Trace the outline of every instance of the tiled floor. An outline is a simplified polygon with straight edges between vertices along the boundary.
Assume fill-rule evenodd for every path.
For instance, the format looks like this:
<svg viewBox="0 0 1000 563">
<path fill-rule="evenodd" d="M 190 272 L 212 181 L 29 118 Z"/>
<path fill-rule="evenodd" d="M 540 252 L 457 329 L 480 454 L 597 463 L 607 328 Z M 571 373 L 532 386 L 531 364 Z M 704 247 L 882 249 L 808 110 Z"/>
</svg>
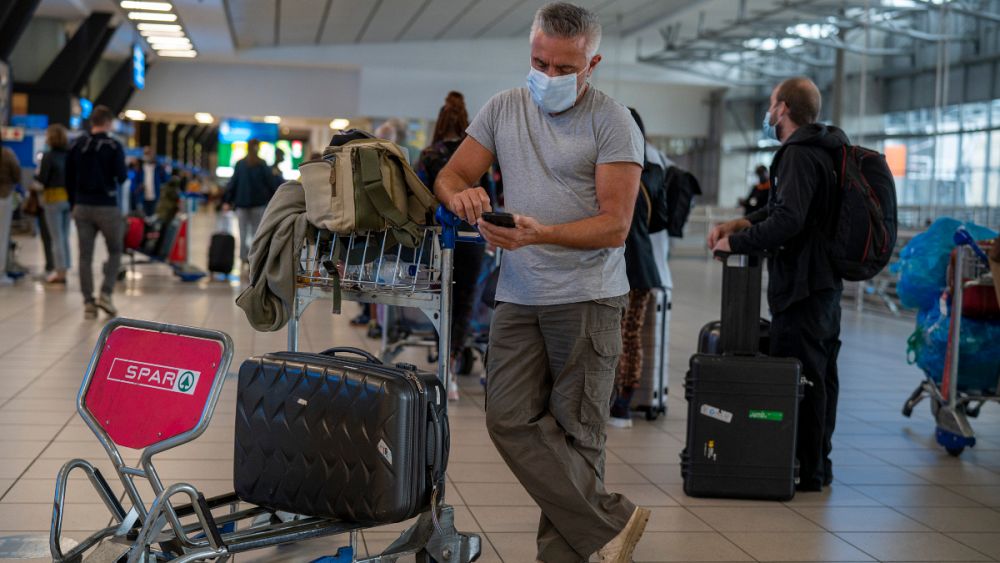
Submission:
<svg viewBox="0 0 1000 563">
<path fill-rule="evenodd" d="M 955 460 L 934 443 L 934 425 L 926 403 L 909 420 L 900 416 L 900 407 L 921 376 L 905 360 L 905 347 L 913 323 L 844 310 L 840 419 L 835 440 L 835 485 L 824 494 L 801 494 L 788 504 L 687 498 L 683 495 L 677 456 L 684 443 L 686 405 L 682 398 L 682 377 L 700 325 L 718 315 L 719 269 L 715 264 L 689 259 L 672 261 L 676 285 L 671 333 L 671 395 L 668 416 L 653 423 L 639 421 L 633 430 L 609 430 L 608 486 L 653 509 L 651 523 L 634 559 L 642 561 L 1000 561 L 1000 407 L 990 404 L 973 424 L 980 436 L 979 446 Z M 74 412 L 75 395 L 101 323 L 83 320 L 75 281 L 65 290 L 52 290 L 28 281 L 0 290 L 0 558 L 35 544 L 35 555 L 45 559 L 54 477 L 61 464 L 72 457 L 84 457 L 109 467 L 97 442 Z M 529 562 L 534 560 L 534 528 L 539 512 L 494 450 L 484 429 L 483 395 L 476 376 L 462 380 L 463 398 L 451 408 L 453 443 L 450 496 L 460 529 L 483 534 L 483 561 Z M 159 266 L 141 266 L 138 277 L 128 280 L 116 298 L 122 315 L 222 329 L 234 337 L 237 361 L 250 355 L 285 348 L 285 333 L 255 334 L 233 303 L 240 287 L 221 282 L 181 283 Z M 196 442 L 164 455 L 159 466 L 164 479 L 190 481 L 211 496 L 230 489 L 235 381 L 229 381 L 210 430 Z M 375 343 L 318 304 L 306 311 L 301 348 L 314 351 L 333 344 L 375 348 Z M 76 539 L 106 523 L 106 511 L 85 480 L 74 479 L 69 490 L 65 530 Z M 303 561 L 334 552 L 337 542 L 322 540 L 238 556 L 237 561 Z M 363 533 L 362 550 L 378 551 L 396 538 L 402 524 Z M 195 259 L 202 259 L 212 218 L 201 215 L 196 226 Z M 37 241 L 27 240 L 20 254 L 22 261 L 38 269 Z"/>
</svg>

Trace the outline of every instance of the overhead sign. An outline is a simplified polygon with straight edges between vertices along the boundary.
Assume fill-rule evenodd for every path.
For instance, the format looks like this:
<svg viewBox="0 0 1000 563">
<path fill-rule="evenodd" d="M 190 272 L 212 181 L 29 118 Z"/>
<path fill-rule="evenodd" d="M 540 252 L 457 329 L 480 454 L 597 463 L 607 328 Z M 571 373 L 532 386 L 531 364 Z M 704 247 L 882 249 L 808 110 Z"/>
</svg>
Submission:
<svg viewBox="0 0 1000 563">
<path fill-rule="evenodd" d="M 49 124 L 49 119 L 47 115 L 43 114 L 28 114 L 24 115 L 15 115 L 11 117 L 11 125 L 28 129 L 34 129 L 43 130 L 47 128 Z"/>
<path fill-rule="evenodd" d="M 144 89 L 145 83 L 146 64 L 145 55 L 140 44 L 135 43 L 132 50 L 133 74 L 132 72 L 134 86 L 140 90 Z"/>
<path fill-rule="evenodd" d="M 86 98 L 79 98 L 80 112 L 80 116 L 83 120 L 89 118 L 92 112 L 93 108 L 93 102 Z"/>
<path fill-rule="evenodd" d="M 273 143 L 277 141 L 279 136 L 279 126 L 276 124 L 236 120 L 228 120 L 222 120 L 219 129 L 219 143 L 230 143 L 247 142 L 253 138 L 259 141 Z"/>
<path fill-rule="evenodd" d="M 18 142 L 23 141 L 25 133 L 24 127 L 0 127 L 0 140 L 7 142 Z"/>
</svg>

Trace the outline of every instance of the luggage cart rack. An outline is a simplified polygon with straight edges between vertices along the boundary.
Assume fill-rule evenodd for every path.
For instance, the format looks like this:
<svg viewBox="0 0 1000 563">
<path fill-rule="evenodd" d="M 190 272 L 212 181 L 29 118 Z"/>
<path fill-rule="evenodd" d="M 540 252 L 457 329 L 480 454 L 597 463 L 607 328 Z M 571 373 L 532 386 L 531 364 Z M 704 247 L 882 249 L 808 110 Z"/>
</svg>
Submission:
<svg viewBox="0 0 1000 563">
<path fill-rule="evenodd" d="M 961 390 L 959 384 L 963 374 L 960 362 L 960 340 L 964 297 L 970 286 L 989 282 L 992 277 L 985 253 L 965 230 L 960 228 L 955 236 L 955 242 L 958 246 L 953 253 L 954 261 L 952 271 L 953 285 L 947 357 L 940 384 L 929 373 L 904 404 L 902 411 L 904 416 L 910 417 L 916 405 L 925 398 L 929 398 L 931 411 L 936 421 L 936 440 L 952 456 L 959 456 L 966 447 L 975 447 L 976 436 L 968 419 L 977 417 L 983 405 L 990 402 L 1000 402 L 1000 368 L 993 390 Z M 993 278 L 992 283 L 1000 283 Z"/>
<path fill-rule="evenodd" d="M 198 438 L 209 426 L 234 354 L 230 336 L 216 331 L 119 318 L 105 326 L 89 363 L 77 401 L 77 410 L 104 448 L 125 493 L 119 497 L 96 465 L 79 458 L 63 465 L 57 477 L 50 535 L 50 554 L 56 563 L 133 563 L 213 561 L 226 562 L 238 553 L 321 537 L 348 534 L 348 545 L 338 550 L 337 555 L 320 559 L 325 562 L 393 563 L 403 556 L 415 556 L 417 562 L 475 562 L 480 553 L 480 537 L 456 532 L 452 507 L 442 503 L 420 515 L 415 523 L 381 554 L 358 558 L 356 533 L 366 527 L 362 524 L 325 518 L 292 516 L 241 501 L 235 492 L 207 499 L 194 485 L 178 482 L 165 487 L 154 464 L 154 456 Z M 108 509 L 107 524 L 70 550 L 63 552 L 62 528 L 70 476 L 82 471 Z M 135 480 L 147 482 L 156 497 L 147 505 Z M 119 447 L 139 450 L 138 464 L 128 464 Z"/>
</svg>

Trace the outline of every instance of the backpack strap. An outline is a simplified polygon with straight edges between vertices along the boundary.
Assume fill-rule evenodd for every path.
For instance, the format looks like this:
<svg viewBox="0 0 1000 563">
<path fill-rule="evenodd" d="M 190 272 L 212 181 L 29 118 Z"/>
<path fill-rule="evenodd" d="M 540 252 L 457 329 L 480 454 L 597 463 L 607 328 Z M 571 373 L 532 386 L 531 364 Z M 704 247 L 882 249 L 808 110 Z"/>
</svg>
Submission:
<svg viewBox="0 0 1000 563">
<path fill-rule="evenodd" d="M 385 188 L 381 172 L 379 150 L 358 150 L 360 172 L 364 193 L 379 214 L 394 227 L 394 234 L 397 241 L 407 247 L 414 248 L 420 239 L 420 227 L 396 207 Z"/>
<path fill-rule="evenodd" d="M 652 201 L 648 188 L 641 179 L 639 184 L 640 188 L 640 192 L 645 200 L 647 205 L 646 222 L 647 228 L 651 225 L 653 208 Z"/>
</svg>

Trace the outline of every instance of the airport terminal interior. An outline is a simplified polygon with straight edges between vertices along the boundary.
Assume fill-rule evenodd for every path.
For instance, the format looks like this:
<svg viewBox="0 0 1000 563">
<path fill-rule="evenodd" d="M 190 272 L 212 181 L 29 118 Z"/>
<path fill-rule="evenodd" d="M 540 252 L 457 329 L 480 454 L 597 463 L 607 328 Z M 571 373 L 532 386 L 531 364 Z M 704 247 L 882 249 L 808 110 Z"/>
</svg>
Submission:
<svg viewBox="0 0 1000 563">
<path fill-rule="evenodd" d="M 1000 560 L 1000 0 L 581 0 L 555 5 L 535 0 L 0 0 L 0 398 L 0 562 L 506 562 L 559 561 L 966 562 Z M 827 256 L 848 243 L 864 250 L 862 275 Z M 606 225 L 628 209 L 613 238 L 560 228 L 571 222 Z M 481 216 L 460 201 L 479 193 L 498 214 Z M 836 126 L 849 138 L 830 149 L 807 134 L 840 139 Z M 866 233 L 847 240 L 838 226 L 849 222 Z M 743 225 L 749 230 L 720 234 L 718 225 Z"/>
</svg>

